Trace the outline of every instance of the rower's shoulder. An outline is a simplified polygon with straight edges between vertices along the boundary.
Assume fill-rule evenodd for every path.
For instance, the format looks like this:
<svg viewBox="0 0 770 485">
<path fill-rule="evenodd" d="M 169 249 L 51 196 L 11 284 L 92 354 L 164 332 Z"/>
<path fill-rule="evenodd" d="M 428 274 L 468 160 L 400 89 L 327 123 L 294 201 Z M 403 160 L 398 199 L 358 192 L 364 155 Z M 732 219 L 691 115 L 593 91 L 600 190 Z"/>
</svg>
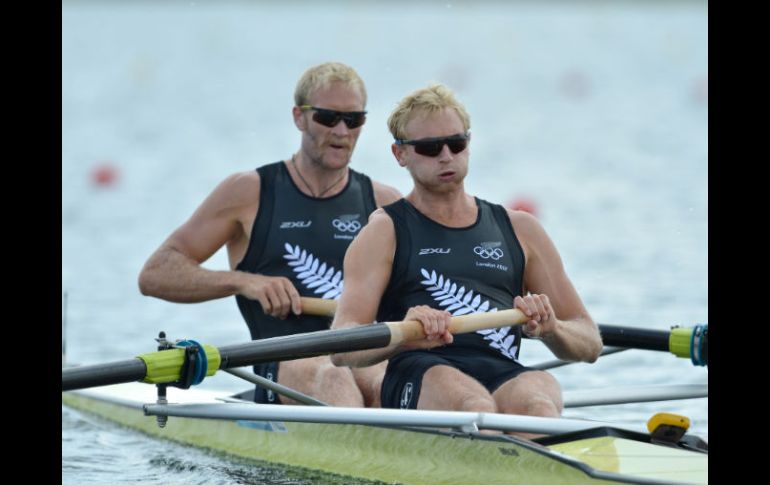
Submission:
<svg viewBox="0 0 770 485">
<path fill-rule="evenodd" d="M 393 221 L 388 213 L 382 208 L 378 208 L 369 215 L 367 223 L 361 230 L 349 246 L 348 251 L 357 254 L 363 250 L 369 259 L 376 255 L 382 255 L 386 253 L 390 253 L 395 243 L 395 227 Z"/>
<path fill-rule="evenodd" d="M 221 201 L 225 201 L 230 204 L 238 205 L 259 202 L 261 181 L 259 173 L 255 170 L 232 173 L 222 180 L 214 190 L 211 196 Z"/>
<path fill-rule="evenodd" d="M 520 210 L 516 210 L 505 208 L 506 212 L 517 235 L 522 236 L 536 237 L 546 232 L 537 218 L 528 212 Z"/>
<path fill-rule="evenodd" d="M 367 223 L 365 227 L 367 234 L 371 234 L 373 233 L 381 235 L 394 233 L 394 224 L 391 217 L 384 208 L 379 207 L 369 215 Z"/>
<path fill-rule="evenodd" d="M 219 186 L 223 186 L 229 190 L 233 190 L 238 193 L 243 192 L 251 192 L 255 191 L 259 194 L 260 180 L 259 173 L 255 170 L 248 170 L 243 172 L 236 172 L 226 177 Z"/>
<path fill-rule="evenodd" d="M 256 183 L 257 189 L 260 183 L 260 176 L 258 171 L 254 170 L 247 171 L 243 171 L 234 173 L 225 178 L 222 183 L 231 185 L 234 188 L 253 188 Z"/>
<path fill-rule="evenodd" d="M 402 194 L 394 187 L 372 180 L 372 185 L 376 204 L 379 207 L 390 204 L 402 198 Z"/>
</svg>

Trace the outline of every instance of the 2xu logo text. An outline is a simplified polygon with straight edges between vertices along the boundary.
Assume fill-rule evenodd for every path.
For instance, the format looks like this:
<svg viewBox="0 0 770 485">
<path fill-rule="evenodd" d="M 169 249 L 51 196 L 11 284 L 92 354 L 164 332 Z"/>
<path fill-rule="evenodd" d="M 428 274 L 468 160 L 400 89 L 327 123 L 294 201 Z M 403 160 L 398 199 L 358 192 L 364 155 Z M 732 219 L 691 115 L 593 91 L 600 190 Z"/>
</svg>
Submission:
<svg viewBox="0 0 770 485">
<path fill-rule="evenodd" d="M 281 229 L 305 228 L 309 227 L 313 221 L 309 220 L 307 221 L 286 221 L 281 223 L 280 228 Z"/>
<path fill-rule="evenodd" d="M 451 248 L 421 248 L 418 255 L 441 254 L 447 254 L 451 252 Z"/>
</svg>

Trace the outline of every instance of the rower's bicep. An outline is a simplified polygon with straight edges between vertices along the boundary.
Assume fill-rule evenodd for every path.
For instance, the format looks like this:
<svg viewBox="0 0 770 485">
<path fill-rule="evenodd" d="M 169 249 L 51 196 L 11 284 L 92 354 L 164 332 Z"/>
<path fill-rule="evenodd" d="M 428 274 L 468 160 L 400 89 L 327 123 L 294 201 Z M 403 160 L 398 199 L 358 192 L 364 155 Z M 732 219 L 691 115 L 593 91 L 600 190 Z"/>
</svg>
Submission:
<svg viewBox="0 0 770 485">
<path fill-rule="evenodd" d="M 173 248 L 200 263 L 205 261 L 223 246 L 244 234 L 243 222 L 244 214 L 255 214 L 258 209 L 259 199 L 259 175 L 255 172 L 247 172 L 230 176 L 217 186 L 214 190 L 200 205 L 185 223 L 175 230 L 163 244 L 164 247 Z"/>
</svg>

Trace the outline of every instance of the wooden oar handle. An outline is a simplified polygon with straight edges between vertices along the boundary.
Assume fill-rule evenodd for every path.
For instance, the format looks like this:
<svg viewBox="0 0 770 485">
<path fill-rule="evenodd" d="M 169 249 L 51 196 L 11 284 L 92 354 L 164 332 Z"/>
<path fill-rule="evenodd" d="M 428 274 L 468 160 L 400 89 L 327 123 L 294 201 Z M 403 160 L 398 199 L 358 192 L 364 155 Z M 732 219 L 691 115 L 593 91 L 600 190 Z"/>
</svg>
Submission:
<svg viewBox="0 0 770 485">
<path fill-rule="evenodd" d="M 495 312 L 475 313 L 452 317 L 449 330 L 452 334 L 468 333 L 478 330 L 494 328 L 525 323 L 528 319 L 519 309 L 509 309 Z M 410 320 L 397 322 L 384 322 L 391 330 L 391 344 L 396 344 L 407 341 L 421 340 L 426 336 L 419 321 Z M 302 305 L 302 310 L 304 314 L 324 316 L 333 316 L 337 305 L 338 301 L 308 297 L 301 297 Z"/>
<path fill-rule="evenodd" d="M 333 317 L 336 309 L 337 304 L 336 300 L 323 299 L 310 297 L 301 297 L 302 313 L 307 315 L 328 316 Z"/>
<path fill-rule="evenodd" d="M 455 334 L 467 333 L 480 330 L 525 323 L 528 319 L 524 313 L 517 309 L 509 309 L 496 312 L 478 313 L 464 315 L 451 318 L 449 329 L 450 333 Z M 408 320 L 399 322 L 384 322 L 391 329 L 391 345 L 403 342 L 423 339 L 425 335 L 422 325 L 419 321 Z"/>
</svg>

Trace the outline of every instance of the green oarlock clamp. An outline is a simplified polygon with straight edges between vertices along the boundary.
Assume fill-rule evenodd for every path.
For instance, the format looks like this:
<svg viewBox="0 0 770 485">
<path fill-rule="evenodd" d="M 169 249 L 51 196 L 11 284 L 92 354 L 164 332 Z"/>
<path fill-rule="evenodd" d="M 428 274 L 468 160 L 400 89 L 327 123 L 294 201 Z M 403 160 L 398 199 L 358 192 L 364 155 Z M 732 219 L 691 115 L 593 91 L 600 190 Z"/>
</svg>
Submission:
<svg viewBox="0 0 770 485">
<path fill-rule="evenodd" d="M 179 381 L 181 377 L 181 370 L 185 360 L 185 350 L 181 348 L 174 348 L 165 350 L 143 354 L 138 356 L 145 364 L 147 368 L 147 372 L 145 377 L 142 382 L 154 384 L 170 383 Z M 208 365 L 206 376 L 213 376 L 219 368 L 221 361 L 220 353 L 216 347 L 209 345 L 203 345 L 208 359 Z"/>
<path fill-rule="evenodd" d="M 692 328 L 673 327 L 671 331 L 669 339 L 669 351 L 678 357 L 687 358 L 691 357 L 690 350 L 690 343 L 692 335 Z"/>
<path fill-rule="evenodd" d="M 679 357 L 690 358 L 692 363 L 697 366 L 704 366 L 708 365 L 708 324 L 696 325 L 692 328 L 687 328 L 675 327 L 671 329 L 669 340 L 669 351 Z"/>
</svg>

